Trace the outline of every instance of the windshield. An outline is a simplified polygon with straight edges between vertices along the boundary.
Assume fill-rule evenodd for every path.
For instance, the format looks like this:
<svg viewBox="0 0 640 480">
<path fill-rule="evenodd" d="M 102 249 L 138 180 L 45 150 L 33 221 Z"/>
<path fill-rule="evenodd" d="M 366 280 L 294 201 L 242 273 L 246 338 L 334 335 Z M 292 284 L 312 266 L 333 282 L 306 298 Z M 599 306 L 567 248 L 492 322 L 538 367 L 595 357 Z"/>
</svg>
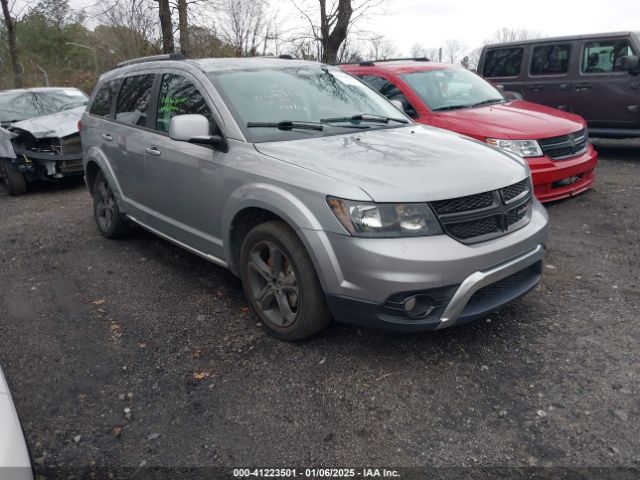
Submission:
<svg viewBox="0 0 640 480">
<path fill-rule="evenodd" d="M 411 121 L 383 97 L 350 75 L 335 68 L 306 66 L 298 68 L 281 68 L 248 70 L 212 73 L 212 77 L 250 142 L 266 142 L 341 134 L 369 129 L 393 128 L 405 125 Z"/>
<path fill-rule="evenodd" d="M 39 91 L 0 92 L 0 121 L 4 124 L 19 121 L 50 114 L 77 107 L 86 105 L 88 101 L 88 97 L 82 92 L 76 89 L 57 90 L 38 92 Z"/>
<path fill-rule="evenodd" d="M 472 72 L 461 68 L 451 68 L 410 73 L 403 75 L 404 79 L 414 91 L 418 94 L 429 109 L 433 111 L 472 107 L 494 103 L 500 103 L 505 101 L 504 96 L 492 85 Z"/>
</svg>

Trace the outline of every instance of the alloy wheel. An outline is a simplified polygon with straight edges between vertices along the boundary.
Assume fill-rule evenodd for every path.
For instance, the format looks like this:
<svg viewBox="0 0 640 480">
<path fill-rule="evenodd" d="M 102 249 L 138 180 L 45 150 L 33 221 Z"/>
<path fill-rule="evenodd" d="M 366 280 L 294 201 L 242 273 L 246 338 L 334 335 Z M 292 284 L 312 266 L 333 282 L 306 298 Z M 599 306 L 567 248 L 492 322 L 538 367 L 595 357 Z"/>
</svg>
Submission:
<svg viewBox="0 0 640 480">
<path fill-rule="evenodd" d="M 287 255 L 274 243 L 270 241 L 264 240 L 255 244 L 250 251 L 248 261 L 248 273 L 249 289 L 256 306 L 264 316 L 274 325 L 280 327 L 287 327 L 293 324 L 297 317 L 299 309 L 299 289 L 293 267 Z"/>
</svg>

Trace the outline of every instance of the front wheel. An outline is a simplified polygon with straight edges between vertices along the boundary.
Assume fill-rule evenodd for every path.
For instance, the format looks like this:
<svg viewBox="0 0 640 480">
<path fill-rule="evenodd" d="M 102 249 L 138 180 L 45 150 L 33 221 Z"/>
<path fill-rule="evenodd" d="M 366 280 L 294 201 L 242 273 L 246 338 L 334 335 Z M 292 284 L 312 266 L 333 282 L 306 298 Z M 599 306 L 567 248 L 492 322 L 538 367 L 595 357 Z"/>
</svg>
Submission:
<svg viewBox="0 0 640 480">
<path fill-rule="evenodd" d="M 0 176 L 4 184 L 8 190 L 11 196 L 17 196 L 25 194 L 27 191 L 27 186 L 26 177 L 21 173 L 17 169 L 9 160 L 4 158 L 0 160 Z"/>
<path fill-rule="evenodd" d="M 120 212 L 112 189 L 103 173 L 100 171 L 96 176 L 93 189 L 94 216 L 98 229 L 103 236 L 107 238 L 116 238 L 128 235 L 132 232 L 133 228 L 124 216 Z"/>
<path fill-rule="evenodd" d="M 283 340 L 292 341 L 306 338 L 324 329 L 331 319 L 323 291 L 312 262 L 300 240 L 292 229 L 282 221 L 271 221 L 259 225 L 252 229 L 246 237 L 241 247 L 240 272 L 245 293 L 253 309 L 271 334 Z"/>
</svg>

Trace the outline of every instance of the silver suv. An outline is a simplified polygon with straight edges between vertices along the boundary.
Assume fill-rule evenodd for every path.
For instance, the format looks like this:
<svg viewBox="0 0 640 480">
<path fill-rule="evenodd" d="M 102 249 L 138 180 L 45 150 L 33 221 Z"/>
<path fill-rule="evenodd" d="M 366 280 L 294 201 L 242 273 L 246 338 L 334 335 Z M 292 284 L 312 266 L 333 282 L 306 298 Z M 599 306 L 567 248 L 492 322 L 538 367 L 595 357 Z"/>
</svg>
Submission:
<svg viewBox="0 0 640 480">
<path fill-rule="evenodd" d="M 539 281 L 547 231 L 547 213 L 533 197 L 528 166 L 520 158 L 460 135 L 416 124 L 375 91 L 338 68 L 298 60 L 265 58 L 186 60 L 163 56 L 124 63 L 101 77 L 81 124 L 86 182 L 93 197 L 95 217 L 100 233 L 109 238 L 126 235 L 134 223 L 240 276 L 250 304 L 269 332 L 286 341 L 305 338 L 323 329 L 332 317 L 340 322 L 407 331 L 434 330 L 481 317 L 530 291 Z"/>
</svg>

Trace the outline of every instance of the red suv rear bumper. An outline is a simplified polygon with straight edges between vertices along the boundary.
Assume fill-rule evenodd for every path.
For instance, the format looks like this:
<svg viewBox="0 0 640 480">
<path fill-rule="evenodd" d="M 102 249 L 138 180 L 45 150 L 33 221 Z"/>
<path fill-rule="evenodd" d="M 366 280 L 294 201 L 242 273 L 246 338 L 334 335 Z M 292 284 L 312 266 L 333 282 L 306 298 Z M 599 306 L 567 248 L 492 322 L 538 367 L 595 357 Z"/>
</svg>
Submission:
<svg viewBox="0 0 640 480">
<path fill-rule="evenodd" d="M 592 187 L 595 181 L 595 169 L 598 159 L 598 155 L 593 146 L 589 145 L 586 152 L 581 155 L 565 160 L 553 160 L 547 156 L 536 158 L 529 158 L 528 162 L 531 169 L 535 196 L 542 202 L 548 202 L 574 196 Z"/>
</svg>

